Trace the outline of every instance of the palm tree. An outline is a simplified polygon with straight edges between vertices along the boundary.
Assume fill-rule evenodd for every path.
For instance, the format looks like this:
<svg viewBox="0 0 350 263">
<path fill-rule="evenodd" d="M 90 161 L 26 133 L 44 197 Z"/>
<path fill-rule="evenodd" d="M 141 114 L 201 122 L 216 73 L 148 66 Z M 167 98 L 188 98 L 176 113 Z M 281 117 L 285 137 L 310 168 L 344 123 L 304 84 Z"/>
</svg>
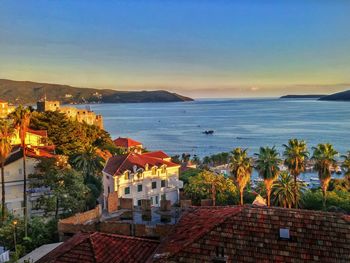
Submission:
<svg viewBox="0 0 350 263">
<path fill-rule="evenodd" d="M 271 147 L 260 147 L 259 153 L 255 154 L 258 158 L 256 162 L 256 168 L 259 172 L 259 176 L 264 180 L 264 183 L 266 187 L 267 195 L 267 205 L 270 206 L 270 199 L 272 188 L 272 186 L 274 182 L 277 178 L 280 172 L 279 164 L 281 163 L 281 158 L 280 160 L 279 155 L 275 148 L 276 147 L 269 148 Z"/>
<path fill-rule="evenodd" d="M 287 166 L 290 173 L 294 178 L 294 185 L 296 188 L 297 184 L 297 178 L 300 174 L 301 173 L 305 171 L 306 161 L 309 155 L 305 141 L 296 139 L 290 139 L 287 146 L 286 144 L 282 145 L 284 146 L 285 150 L 283 154 L 285 159 L 284 163 Z M 293 189 L 294 197 L 294 203 L 297 209 L 297 188 Z"/>
<path fill-rule="evenodd" d="M 5 162 L 7 158 L 11 152 L 12 147 L 11 144 L 11 138 L 13 134 L 13 131 L 11 126 L 9 122 L 7 121 L 1 121 L 0 124 L 0 156 L 1 172 L 2 192 L 2 214 L 1 223 L 3 224 L 5 220 L 5 183 L 4 170 Z"/>
<path fill-rule="evenodd" d="M 252 170 L 252 159 L 248 157 L 247 150 L 248 149 L 236 148 L 232 151 L 232 157 L 230 165 L 231 172 L 237 185 L 239 189 L 240 195 L 240 204 L 243 205 L 243 195 L 244 189 L 249 181 L 251 176 Z"/>
<path fill-rule="evenodd" d="M 29 127 L 31 116 L 31 112 L 28 108 L 24 108 L 24 107 L 20 105 L 21 106 L 17 107 L 15 111 L 10 114 L 10 118 L 12 118 L 15 126 L 19 133 L 19 135 L 21 142 L 21 146 L 23 153 L 23 190 L 24 212 L 25 237 L 27 237 L 27 225 L 28 221 L 27 214 L 27 184 L 26 163 L 26 142 L 25 142 L 27 131 Z"/>
<path fill-rule="evenodd" d="M 315 161 L 315 165 L 314 167 L 318 174 L 323 194 L 323 206 L 325 209 L 326 203 L 326 198 L 328 186 L 331 179 L 331 168 L 335 166 L 336 162 L 335 157 L 338 153 L 333 147 L 331 144 L 327 143 L 325 144 L 318 144 L 318 146 L 317 147 L 313 147 L 313 155 L 311 159 Z"/>
<path fill-rule="evenodd" d="M 275 196 L 274 201 L 274 203 L 284 207 L 285 208 L 291 208 L 292 206 L 293 205 L 297 207 L 298 203 L 296 204 L 293 202 L 299 202 L 300 198 L 302 192 L 305 191 L 306 187 L 304 183 L 299 181 L 296 182 L 296 188 L 295 185 L 294 186 L 295 182 L 293 179 L 293 175 L 292 177 L 288 172 L 282 172 L 279 177 L 277 181 L 273 184 L 273 195 Z"/>
<path fill-rule="evenodd" d="M 350 181 L 350 151 L 348 151 L 346 155 L 342 155 L 342 158 L 344 158 L 343 165 L 342 163 L 342 168 L 345 169 L 345 177 L 349 183 Z"/>
<path fill-rule="evenodd" d="M 76 170 L 80 171 L 86 176 L 95 176 L 95 175 L 100 173 L 102 170 L 104 166 L 104 160 L 101 156 L 97 154 L 97 147 L 90 146 L 92 147 L 87 147 L 84 152 L 79 153 L 73 156 L 71 162 Z"/>
</svg>

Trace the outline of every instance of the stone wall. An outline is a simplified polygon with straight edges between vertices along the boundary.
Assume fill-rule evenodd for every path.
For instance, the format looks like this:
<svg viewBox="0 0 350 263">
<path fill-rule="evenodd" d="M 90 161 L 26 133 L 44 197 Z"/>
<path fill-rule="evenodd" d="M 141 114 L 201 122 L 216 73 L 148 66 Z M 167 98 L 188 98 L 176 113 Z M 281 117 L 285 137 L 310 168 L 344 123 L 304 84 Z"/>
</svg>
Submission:
<svg viewBox="0 0 350 263">
<path fill-rule="evenodd" d="M 213 200 L 211 199 L 202 199 L 201 202 L 201 206 L 213 206 Z"/>
<path fill-rule="evenodd" d="M 106 233 L 111 233 L 116 234 L 132 236 L 132 226 L 130 223 L 114 222 L 110 222 L 106 221 L 100 223 L 99 228 L 100 231 Z"/>
<path fill-rule="evenodd" d="M 78 213 L 72 216 L 65 219 L 59 220 L 59 223 L 57 224 L 83 224 L 87 222 L 92 220 L 96 220 L 100 218 L 102 213 L 102 208 L 100 204 L 93 209 L 82 213 Z"/>
<path fill-rule="evenodd" d="M 118 210 L 118 192 L 111 192 L 113 193 L 109 193 L 107 199 L 107 209 L 108 213 L 112 213 Z"/>
<path fill-rule="evenodd" d="M 133 210 L 133 199 L 131 198 L 121 198 L 119 199 L 120 203 L 120 209 L 124 209 Z"/>
</svg>

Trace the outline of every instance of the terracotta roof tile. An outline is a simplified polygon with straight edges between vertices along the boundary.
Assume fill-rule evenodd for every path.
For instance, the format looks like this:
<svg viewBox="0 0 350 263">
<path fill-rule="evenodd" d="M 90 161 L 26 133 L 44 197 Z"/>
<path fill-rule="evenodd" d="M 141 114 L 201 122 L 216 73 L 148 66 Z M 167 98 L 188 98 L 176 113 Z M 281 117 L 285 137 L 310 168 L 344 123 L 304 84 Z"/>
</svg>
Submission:
<svg viewBox="0 0 350 263">
<path fill-rule="evenodd" d="M 30 133 L 38 135 L 44 137 L 48 137 L 47 132 L 47 130 L 36 130 L 28 129 L 27 132 Z"/>
<path fill-rule="evenodd" d="M 158 241 L 119 235 L 95 232 L 93 233 L 79 233 L 39 260 L 38 263 L 62 263 L 73 262 L 78 263 L 83 262 L 108 263 L 113 262 L 118 263 L 145 262 L 152 254 L 157 247 L 159 243 Z"/>
<path fill-rule="evenodd" d="M 114 140 L 114 144 L 118 147 L 128 148 L 131 147 L 137 147 L 142 146 L 142 143 L 129 138 L 124 138 L 120 137 Z"/>
<path fill-rule="evenodd" d="M 161 151 L 153 151 L 155 152 L 151 152 L 143 153 L 144 156 L 147 156 L 161 159 L 165 159 L 170 158 L 165 152 Z"/>
<path fill-rule="evenodd" d="M 179 222 L 174 228 L 173 232 L 160 246 L 153 257 L 153 261 L 162 262 L 200 262 L 210 262 L 215 256 L 216 248 L 223 248 L 224 255 L 228 258 L 228 262 L 300 262 L 311 261 L 334 262 L 350 262 L 350 226 L 349 217 L 341 214 L 305 210 L 244 206 L 238 210 L 225 208 L 196 208 L 192 213 L 188 213 L 181 218 Z M 284 240 L 279 237 L 279 228 L 289 228 L 291 240 Z M 207 217 L 208 225 L 203 222 Z M 214 218 L 210 220 L 210 213 Z"/>
<path fill-rule="evenodd" d="M 150 168 L 154 166 L 161 167 L 159 166 L 165 165 L 168 167 L 180 166 L 179 165 L 162 159 L 153 157 L 145 154 L 130 153 L 125 155 L 119 155 L 111 157 L 107 162 L 107 163 L 103 171 L 111 175 L 119 175 L 123 174 L 126 170 L 133 171 L 135 165 L 138 169 L 140 168 L 145 169 L 147 163 Z"/>
</svg>

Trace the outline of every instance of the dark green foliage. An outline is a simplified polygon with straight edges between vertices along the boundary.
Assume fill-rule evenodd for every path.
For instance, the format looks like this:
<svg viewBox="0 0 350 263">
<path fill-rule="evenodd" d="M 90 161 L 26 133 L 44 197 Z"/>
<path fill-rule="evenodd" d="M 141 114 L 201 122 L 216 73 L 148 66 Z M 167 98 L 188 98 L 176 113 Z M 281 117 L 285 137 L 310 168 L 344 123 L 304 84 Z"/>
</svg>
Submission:
<svg viewBox="0 0 350 263">
<path fill-rule="evenodd" d="M 31 119 L 30 128 L 38 130 L 47 130 L 49 139 L 52 144 L 56 145 L 56 150 L 57 154 L 62 154 L 70 156 L 78 152 L 83 152 L 88 147 L 98 147 L 102 150 L 108 148 L 113 150 L 113 143 L 109 134 L 105 131 L 100 129 L 96 126 L 70 120 L 62 113 L 49 111 L 42 113 L 34 112 Z"/>
<path fill-rule="evenodd" d="M 201 172 L 203 171 L 201 169 L 197 169 L 191 168 L 185 171 L 180 174 L 180 180 L 182 180 L 184 184 L 184 185 L 188 184 L 190 178 L 194 176 L 196 176 Z"/>
<path fill-rule="evenodd" d="M 181 162 L 180 155 L 175 155 L 171 157 L 171 161 L 177 164 L 181 164 Z"/>
<path fill-rule="evenodd" d="M 209 156 L 204 157 L 203 162 L 203 164 L 208 165 L 216 166 L 226 164 L 229 162 L 230 157 L 230 153 L 226 152 L 221 152 L 223 153 L 220 153 Z"/>
<path fill-rule="evenodd" d="M 47 193 L 38 199 L 38 207 L 44 210 L 45 214 L 49 214 L 53 215 L 57 218 L 60 212 L 64 217 L 82 211 L 86 208 L 86 203 L 85 201 L 86 197 L 89 193 L 89 188 L 84 183 L 84 178 L 81 174 L 67 166 L 61 167 L 57 166 L 54 159 L 43 159 L 37 166 L 37 173 L 30 176 L 32 178 L 31 183 L 33 188 L 39 188 L 44 187 L 48 188 Z"/>
<path fill-rule="evenodd" d="M 350 193 L 346 191 L 329 191 L 327 195 L 327 201 L 326 205 L 325 210 L 336 211 L 342 211 L 348 213 L 350 213 Z M 317 210 L 323 210 L 323 195 L 321 189 L 319 189 L 314 191 L 310 190 L 305 193 L 302 198 L 302 202 L 303 206 L 304 209 Z"/>
<path fill-rule="evenodd" d="M 51 243 L 58 242 L 57 223 L 56 219 L 47 220 L 42 218 L 36 217 L 32 218 L 28 223 L 28 237 L 24 237 L 24 223 L 23 219 L 15 218 L 11 215 L 0 229 L 0 245 L 4 246 L 9 249 L 13 251 L 15 250 L 14 242 L 14 238 L 16 238 L 18 257 L 20 257 L 38 247 L 45 244 Z M 16 222 L 16 225 L 13 223 Z"/>
</svg>

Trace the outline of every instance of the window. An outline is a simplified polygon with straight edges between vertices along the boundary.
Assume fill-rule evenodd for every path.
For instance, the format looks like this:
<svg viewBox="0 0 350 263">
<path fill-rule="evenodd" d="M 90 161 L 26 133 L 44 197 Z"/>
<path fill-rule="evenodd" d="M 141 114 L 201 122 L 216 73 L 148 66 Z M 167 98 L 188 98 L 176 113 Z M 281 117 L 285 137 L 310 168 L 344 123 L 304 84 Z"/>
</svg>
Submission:
<svg viewBox="0 0 350 263">
<path fill-rule="evenodd" d="M 108 186 L 108 195 L 110 192 L 110 186 Z"/>
<path fill-rule="evenodd" d="M 137 200 L 137 206 L 141 206 L 141 200 Z"/>
<path fill-rule="evenodd" d="M 227 262 L 227 258 L 224 253 L 224 247 L 221 247 L 217 246 L 215 252 L 215 257 L 213 257 L 212 262 L 215 263 L 225 263 Z"/>
<path fill-rule="evenodd" d="M 157 187 L 157 182 L 155 181 L 156 182 L 152 182 L 152 189 L 156 189 Z"/>
<path fill-rule="evenodd" d="M 137 185 L 137 190 L 138 192 L 142 192 L 143 188 L 142 184 L 138 184 L 140 185 Z"/>
<path fill-rule="evenodd" d="M 152 175 L 156 175 L 157 169 L 158 168 L 154 167 L 152 169 Z"/>
<path fill-rule="evenodd" d="M 159 197 L 157 195 L 155 198 L 155 204 L 157 204 L 158 206 L 159 201 Z"/>
<path fill-rule="evenodd" d="M 166 180 L 161 180 L 161 187 L 166 187 Z"/>
<path fill-rule="evenodd" d="M 125 172 L 125 178 L 123 179 L 128 180 L 130 179 L 130 173 L 129 172 Z"/>
<path fill-rule="evenodd" d="M 130 187 L 126 187 L 124 190 L 125 195 L 130 194 Z"/>
<path fill-rule="evenodd" d="M 21 168 L 17 171 L 19 171 L 19 175 L 22 175 L 22 169 Z"/>
</svg>

